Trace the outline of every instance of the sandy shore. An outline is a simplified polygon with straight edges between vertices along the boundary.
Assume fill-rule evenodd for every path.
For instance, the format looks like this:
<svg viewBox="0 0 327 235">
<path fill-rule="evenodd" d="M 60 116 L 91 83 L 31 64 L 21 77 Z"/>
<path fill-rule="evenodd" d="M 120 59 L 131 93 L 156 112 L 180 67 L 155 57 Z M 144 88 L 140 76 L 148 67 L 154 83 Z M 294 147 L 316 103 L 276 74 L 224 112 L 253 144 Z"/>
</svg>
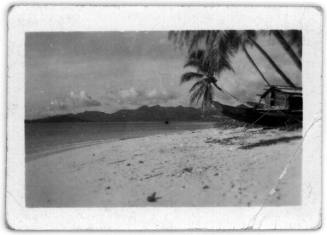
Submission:
<svg viewBox="0 0 327 235">
<path fill-rule="evenodd" d="M 245 132 L 242 128 L 223 130 L 214 128 L 205 130 L 189 131 L 166 135 L 159 135 L 118 141 L 79 148 L 54 154 L 50 156 L 27 162 L 26 167 L 26 202 L 29 207 L 82 207 L 127 206 L 220 206 L 297 205 L 301 203 L 301 157 L 302 153 L 301 144 L 301 130 L 292 131 L 254 129 L 250 129 Z"/>
</svg>

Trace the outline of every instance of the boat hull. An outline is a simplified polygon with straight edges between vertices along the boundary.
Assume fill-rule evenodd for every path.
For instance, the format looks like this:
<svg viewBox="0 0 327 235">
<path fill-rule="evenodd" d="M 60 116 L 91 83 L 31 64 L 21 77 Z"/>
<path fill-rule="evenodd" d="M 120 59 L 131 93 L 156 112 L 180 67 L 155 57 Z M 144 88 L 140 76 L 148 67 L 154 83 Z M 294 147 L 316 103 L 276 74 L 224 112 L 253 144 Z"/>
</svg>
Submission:
<svg viewBox="0 0 327 235">
<path fill-rule="evenodd" d="M 243 106 L 239 106 L 237 107 L 225 105 L 218 102 L 213 102 L 214 106 L 224 115 L 240 121 L 268 126 L 281 126 L 298 123 L 296 124 L 302 123 L 302 111 L 298 111 L 276 110 L 269 110 L 250 108 Z"/>
</svg>

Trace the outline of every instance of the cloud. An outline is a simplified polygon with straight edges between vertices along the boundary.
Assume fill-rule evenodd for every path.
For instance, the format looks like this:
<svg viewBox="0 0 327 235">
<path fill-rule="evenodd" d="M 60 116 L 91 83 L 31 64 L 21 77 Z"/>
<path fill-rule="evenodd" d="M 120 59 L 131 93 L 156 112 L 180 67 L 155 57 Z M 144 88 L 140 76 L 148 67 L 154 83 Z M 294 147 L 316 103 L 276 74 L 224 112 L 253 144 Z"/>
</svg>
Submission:
<svg viewBox="0 0 327 235">
<path fill-rule="evenodd" d="M 120 90 L 118 93 L 119 98 L 123 100 L 132 100 L 143 95 L 143 92 L 142 91 L 138 91 L 134 88 L 130 88 L 125 90 Z"/>
<path fill-rule="evenodd" d="M 55 100 L 51 100 L 49 109 L 52 110 L 66 110 L 68 109 L 68 105 L 65 102 L 65 101 L 57 99 L 53 99 Z"/>
<path fill-rule="evenodd" d="M 151 89 L 153 90 L 149 90 L 146 94 L 146 98 L 150 100 L 155 103 L 164 103 L 177 98 L 177 94 L 172 92 L 167 92 L 166 90 L 162 90 L 162 91 L 155 89 Z"/>
<path fill-rule="evenodd" d="M 147 90 L 141 89 L 137 89 L 133 87 L 126 89 L 117 91 L 108 91 L 106 95 L 107 105 L 116 105 L 129 106 L 152 105 L 156 105 L 165 104 L 178 98 L 177 94 L 175 92 L 163 90 L 155 89 L 157 88 Z"/>
<path fill-rule="evenodd" d="M 75 93 L 74 91 L 70 91 L 70 93 L 64 97 L 58 98 L 51 100 L 48 110 L 53 111 L 71 111 L 77 108 L 87 107 L 91 107 L 100 106 L 101 104 L 100 102 L 94 99 L 90 96 L 84 91 L 82 89 L 82 91 Z"/>
<path fill-rule="evenodd" d="M 71 91 L 70 94 L 69 99 L 73 102 L 75 106 L 86 107 L 100 106 L 101 104 L 100 102 L 94 99 L 90 96 L 84 91 L 83 90 L 78 93 L 74 93 L 74 91 Z"/>
</svg>

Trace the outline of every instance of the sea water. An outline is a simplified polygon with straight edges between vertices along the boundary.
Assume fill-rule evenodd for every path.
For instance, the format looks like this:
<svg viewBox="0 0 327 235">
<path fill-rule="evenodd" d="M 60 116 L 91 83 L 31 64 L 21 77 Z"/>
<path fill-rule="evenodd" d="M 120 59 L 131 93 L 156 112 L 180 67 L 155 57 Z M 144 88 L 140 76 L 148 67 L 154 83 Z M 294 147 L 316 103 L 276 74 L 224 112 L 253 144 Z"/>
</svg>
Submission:
<svg viewBox="0 0 327 235">
<path fill-rule="evenodd" d="M 42 157 L 44 157 L 56 152 L 63 151 L 84 146 L 110 141 L 117 141 L 132 138 L 142 137 L 152 135 L 168 133 L 172 133 L 180 131 L 202 129 L 210 128 L 214 126 L 214 122 L 171 122 L 167 124 L 163 122 L 139 122 L 111 123 L 107 122 L 103 123 L 93 122 L 83 122 L 79 123 L 75 122 L 76 123 L 29 123 L 25 124 L 25 139 L 26 161 L 28 161 Z"/>
</svg>

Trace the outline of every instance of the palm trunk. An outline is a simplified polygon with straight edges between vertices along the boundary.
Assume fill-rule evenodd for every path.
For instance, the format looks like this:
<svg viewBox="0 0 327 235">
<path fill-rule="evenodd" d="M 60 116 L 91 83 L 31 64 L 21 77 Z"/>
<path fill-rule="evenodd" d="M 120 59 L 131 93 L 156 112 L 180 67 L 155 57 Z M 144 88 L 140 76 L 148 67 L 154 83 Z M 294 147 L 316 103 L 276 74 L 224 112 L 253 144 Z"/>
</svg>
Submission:
<svg viewBox="0 0 327 235">
<path fill-rule="evenodd" d="M 280 44 L 281 44 L 284 49 L 289 55 L 297 67 L 302 71 L 302 64 L 301 60 L 296 54 L 292 48 L 289 44 L 285 39 L 279 30 L 273 30 L 273 33 L 276 38 Z"/>
<path fill-rule="evenodd" d="M 270 63 L 277 72 L 288 85 L 294 88 L 296 88 L 295 84 L 288 78 L 285 74 L 277 65 L 264 49 L 254 40 L 250 38 L 250 40 L 255 46 L 265 57 Z"/>
<path fill-rule="evenodd" d="M 269 87 L 270 85 L 270 84 L 263 74 L 254 61 L 248 52 L 244 43 L 242 46 L 243 47 L 243 51 L 244 51 L 248 59 L 255 68 L 260 75 L 262 79 L 266 82 Z"/>
</svg>

